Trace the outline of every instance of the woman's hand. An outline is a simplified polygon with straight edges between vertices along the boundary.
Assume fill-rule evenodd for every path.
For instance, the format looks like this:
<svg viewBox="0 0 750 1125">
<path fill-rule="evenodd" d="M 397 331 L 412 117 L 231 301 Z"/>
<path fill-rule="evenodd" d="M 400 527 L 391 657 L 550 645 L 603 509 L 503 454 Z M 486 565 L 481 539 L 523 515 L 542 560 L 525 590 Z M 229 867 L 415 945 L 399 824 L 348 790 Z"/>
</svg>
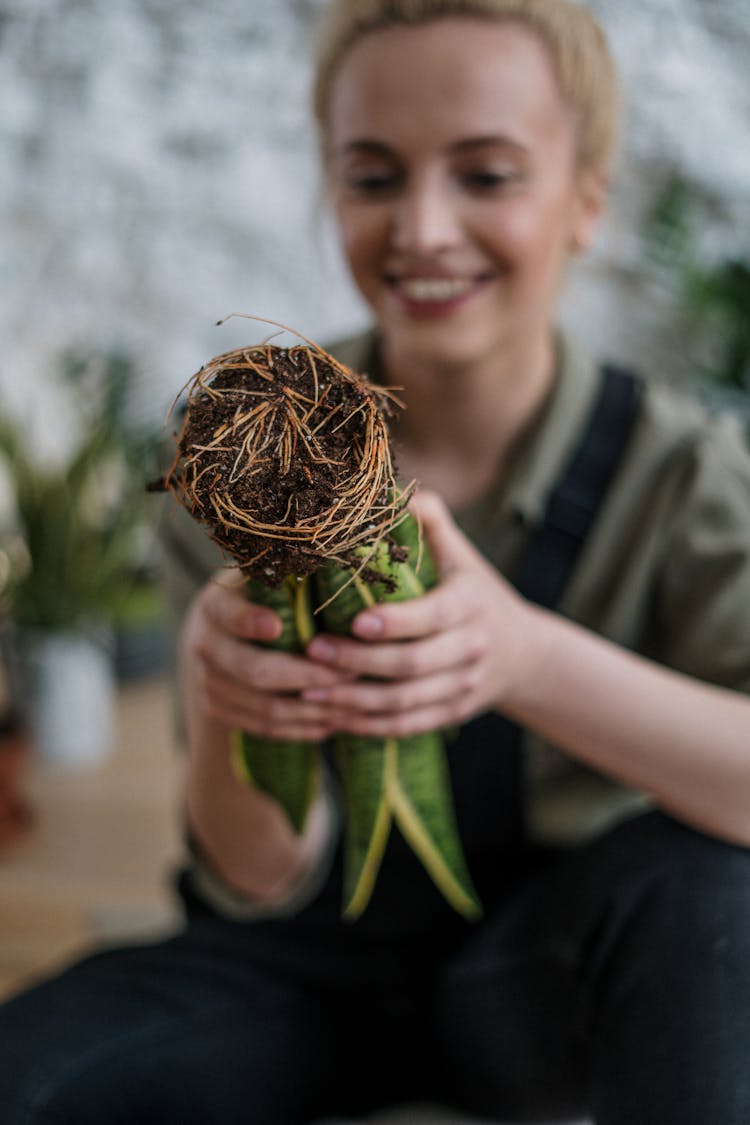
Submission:
<svg viewBox="0 0 750 1125">
<path fill-rule="evenodd" d="M 321 741 L 330 733 L 329 709 L 321 704 L 301 700 L 300 693 L 307 688 L 336 686 L 348 675 L 315 664 L 312 660 L 260 647 L 280 635 L 281 623 L 276 613 L 248 602 L 241 573 L 234 569 L 222 572 L 198 593 L 187 616 L 181 644 L 182 686 L 188 747 L 185 798 L 190 831 L 213 872 L 229 887 L 256 902 L 281 901 L 319 860 L 331 832 L 329 808 L 321 794 L 311 809 L 303 836 L 296 835 L 278 803 L 258 789 L 239 780 L 231 764 L 229 731 L 233 728 L 280 740 Z"/>
<path fill-rule="evenodd" d="M 499 708 L 521 666 L 525 630 L 530 629 L 533 612 L 463 536 L 439 496 L 427 492 L 417 494 L 410 507 L 421 521 L 441 578 L 439 586 L 421 597 L 407 602 L 389 603 L 361 612 L 352 623 L 353 638 L 327 635 L 314 639 L 307 652 L 323 669 L 347 670 L 358 677 L 355 682 L 305 688 L 303 700 L 329 706 L 329 722 L 336 729 L 363 735 L 401 737 L 462 722 L 486 710 Z"/>
<path fill-rule="evenodd" d="M 374 737 L 398 737 L 460 723 L 485 710 L 496 708 L 591 768 L 649 794 L 672 814 L 717 837 L 750 846 L 750 762 L 746 738 L 750 725 L 750 700 L 745 694 L 705 684 L 636 655 L 562 617 L 526 602 L 491 568 L 459 532 L 439 498 L 425 493 L 414 501 L 441 576 L 440 585 L 419 599 L 365 610 L 352 623 L 358 639 L 326 636 L 314 639 L 307 652 L 330 669 L 345 668 L 372 680 L 304 690 L 306 700 L 330 703 L 333 728 Z"/>
<path fill-rule="evenodd" d="M 238 569 L 232 568 L 221 573 L 204 587 L 192 604 L 182 636 L 181 656 L 188 709 L 230 728 L 239 728 L 252 734 L 276 739 L 320 741 L 331 733 L 330 710 L 325 704 L 302 698 L 300 694 L 308 690 L 333 688 L 351 679 L 349 671 L 324 666 L 306 658 L 261 647 L 263 642 L 270 642 L 280 635 L 281 621 L 272 610 L 251 604 L 245 596 L 242 576 Z"/>
</svg>

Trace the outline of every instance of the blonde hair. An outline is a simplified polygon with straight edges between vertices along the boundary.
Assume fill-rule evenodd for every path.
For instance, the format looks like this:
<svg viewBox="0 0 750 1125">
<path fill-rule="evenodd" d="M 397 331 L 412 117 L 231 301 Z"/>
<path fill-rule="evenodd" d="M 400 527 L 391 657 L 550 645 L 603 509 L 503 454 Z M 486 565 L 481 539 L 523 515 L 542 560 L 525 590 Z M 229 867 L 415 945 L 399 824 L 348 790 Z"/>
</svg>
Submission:
<svg viewBox="0 0 750 1125">
<path fill-rule="evenodd" d="M 577 164 L 580 171 L 607 171 L 613 157 L 619 124 L 619 88 L 615 66 L 602 30 L 588 9 L 570 0 L 332 0 L 324 11 L 317 53 L 313 97 L 313 106 L 324 149 L 327 135 L 331 87 L 342 58 L 353 44 L 368 33 L 396 25 L 418 25 L 451 16 L 466 17 L 521 24 L 539 36 L 550 52 L 563 96 L 575 115 L 577 122 Z"/>
</svg>

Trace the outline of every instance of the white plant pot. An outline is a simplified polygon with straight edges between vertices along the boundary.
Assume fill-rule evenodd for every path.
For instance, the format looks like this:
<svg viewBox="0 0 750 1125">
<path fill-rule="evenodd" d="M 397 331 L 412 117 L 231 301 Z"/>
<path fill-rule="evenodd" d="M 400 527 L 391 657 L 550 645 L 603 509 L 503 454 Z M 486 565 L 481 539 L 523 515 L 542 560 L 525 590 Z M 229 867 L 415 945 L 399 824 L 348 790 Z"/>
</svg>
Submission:
<svg viewBox="0 0 750 1125">
<path fill-rule="evenodd" d="M 40 631 L 25 639 L 26 712 L 36 751 L 47 762 L 68 767 L 89 767 L 104 760 L 113 752 L 115 742 L 115 693 L 112 660 L 105 644 L 88 635 L 72 631 L 46 634 Z"/>
</svg>

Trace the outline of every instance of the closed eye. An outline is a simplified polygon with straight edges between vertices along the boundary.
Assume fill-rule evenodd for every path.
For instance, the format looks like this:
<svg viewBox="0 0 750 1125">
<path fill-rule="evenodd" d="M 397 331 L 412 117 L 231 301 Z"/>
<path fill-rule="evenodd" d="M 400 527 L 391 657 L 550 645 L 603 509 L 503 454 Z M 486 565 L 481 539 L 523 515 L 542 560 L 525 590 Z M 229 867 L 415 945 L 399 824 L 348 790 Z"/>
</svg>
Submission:
<svg viewBox="0 0 750 1125">
<path fill-rule="evenodd" d="M 346 188 L 351 192 L 363 196 L 381 196 L 397 189 L 400 183 L 400 178 L 396 172 L 371 172 L 369 173 L 355 173 L 348 175 L 345 179 Z"/>
<path fill-rule="evenodd" d="M 480 192 L 491 192 L 505 187 L 518 181 L 520 177 L 516 172 L 504 172 L 485 170 L 477 170 L 463 173 L 461 179 L 465 186 Z"/>
</svg>

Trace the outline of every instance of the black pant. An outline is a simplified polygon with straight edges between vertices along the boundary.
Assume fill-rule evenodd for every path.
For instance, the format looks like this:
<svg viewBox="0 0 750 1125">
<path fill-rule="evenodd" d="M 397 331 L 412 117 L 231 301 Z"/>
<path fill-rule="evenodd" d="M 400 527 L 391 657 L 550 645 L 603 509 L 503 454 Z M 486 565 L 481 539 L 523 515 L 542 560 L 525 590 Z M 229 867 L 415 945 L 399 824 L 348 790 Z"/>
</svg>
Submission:
<svg viewBox="0 0 750 1125">
<path fill-rule="evenodd" d="M 102 952 L 0 1008 L 0 1115 L 4 1125 L 295 1125 L 325 1115 L 359 1113 L 394 1099 L 431 1096 L 484 1115 L 520 1120 L 589 1113 L 599 1125 L 748 1125 L 750 1117 L 750 852 L 711 840 L 655 812 L 623 824 L 590 845 L 550 857 L 509 891 L 501 907 L 439 957 L 363 941 L 330 949 L 322 929 L 307 930 L 305 940 L 284 925 L 231 924 L 198 911 L 181 935 L 160 944 Z"/>
</svg>

